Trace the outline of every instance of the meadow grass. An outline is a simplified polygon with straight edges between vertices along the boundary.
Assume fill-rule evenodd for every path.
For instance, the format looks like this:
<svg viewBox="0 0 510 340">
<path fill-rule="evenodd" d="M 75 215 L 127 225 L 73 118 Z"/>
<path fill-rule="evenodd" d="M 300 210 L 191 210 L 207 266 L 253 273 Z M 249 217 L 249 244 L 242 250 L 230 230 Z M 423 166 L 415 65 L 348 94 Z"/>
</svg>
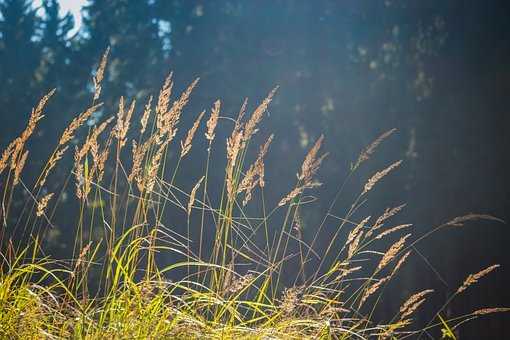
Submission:
<svg viewBox="0 0 510 340">
<path fill-rule="evenodd" d="M 39 175 L 30 184 L 22 175 L 31 162 L 27 143 L 33 134 L 54 91 L 43 97 L 32 112 L 26 128 L 3 152 L 0 161 L 1 205 L 0 337 L 26 339 L 161 339 L 165 338 L 258 339 L 396 339 L 428 337 L 431 329 L 441 329 L 444 337 L 455 338 L 455 330 L 467 321 L 490 314 L 509 311 L 501 306 L 487 307 L 455 317 L 446 317 L 445 309 L 455 298 L 498 267 L 494 265 L 468 276 L 425 325 L 417 325 L 413 319 L 434 291 L 430 289 L 418 290 L 402 301 L 399 308 L 383 320 L 377 319 L 375 311 L 389 282 L 395 278 L 413 252 L 415 243 L 444 228 L 455 227 L 476 219 L 498 220 L 490 215 L 471 214 L 455 218 L 430 230 L 427 234 L 414 237 L 411 224 L 392 224 L 391 219 L 402 211 L 405 205 L 388 208 L 379 217 L 358 216 L 359 208 L 366 203 L 377 184 L 401 165 L 400 160 L 369 176 L 348 211 L 333 214 L 341 188 L 310 239 L 304 236 L 300 211 L 311 198 L 306 194 L 321 185 L 316 174 L 327 154 L 322 151 L 323 135 L 310 148 L 298 173 L 295 186 L 284 193 L 276 206 L 269 208 L 265 196 L 265 158 L 270 150 L 273 134 L 259 148 L 254 160 L 249 157 L 259 125 L 276 92 L 276 88 L 248 115 L 246 100 L 235 118 L 222 115 L 220 100 L 214 102 L 209 112 L 202 111 L 179 143 L 176 136 L 180 118 L 198 81 L 194 81 L 178 96 L 172 100 L 172 74 L 165 81 L 157 98 L 151 96 L 139 112 L 137 102 L 120 98 L 117 113 L 89 127 L 84 138 L 78 139 L 95 112 L 101 109 L 101 85 L 107 66 L 108 50 L 100 62 L 93 80 L 94 91 L 90 105 L 69 124 Z M 66 191 L 73 189 L 77 215 L 65 226 L 66 232 L 75 234 L 72 260 L 54 258 L 46 254 L 45 246 L 61 207 Z M 194 141 L 201 137 L 206 146 L 202 177 L 187 180 L 193 187 L 183 188 L 176 181 L 185 169 L 186 158 L 195 150 Z M 374 140 L 351 165 L 347 182 L 395 130 L 390 130 Z M 212 150 L 223 144 L 216 136 L 218 125 L 234 122 L 225 146 L 226 159 L 214 159 Z M 55 182 L 55 168 L 69 166 L 61 159 L 73 153 L 73 165 L 57 190 L 49 192 L 47 182 Z M 225 166 L 224 181 L 217 183 L 211 180 L 211 171 L 218 163 Z M 263 216 L 249 217 L 247 207 L 256 200 Z M 335 231 L 319 248 L 320 236 L 326 227 Z M 13 208 L 13 201 L 23 200 L 23 208 Z M 173 227 L 174 220 L 185 221 L 185 226 Z"/>
</svg>

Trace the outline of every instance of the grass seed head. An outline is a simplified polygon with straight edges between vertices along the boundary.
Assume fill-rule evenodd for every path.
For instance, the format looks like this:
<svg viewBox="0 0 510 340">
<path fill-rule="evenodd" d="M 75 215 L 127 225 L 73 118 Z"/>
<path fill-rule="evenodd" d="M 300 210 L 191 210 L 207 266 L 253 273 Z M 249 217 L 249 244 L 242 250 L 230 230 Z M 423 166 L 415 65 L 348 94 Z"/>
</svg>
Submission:
<svg viewBox="0 0 510 340">
<path fill-rule="evenodd" d="M 189 200 L 187 208 L 187 213 L 189 217 L 191 213 L 191 212 L 195 199 L 196 194 L 201 184 L 204 179 L 204 176 L 202 176 L 198 182 L 195 185 L 192 190 L 190 194 Z"/>
<path fill-rule="evenodd" d="M 392 134 L 397 130 L 395 128 L 386 132 L 381 135 L 376 139 L 361 152 L 356 162 L 352 167 L 353 171 L 357 169 L 362 163 L 370 159 L 370 158 L 375 152 L 375 151 L 380 144 Z"/>
<path fill-rule="evenodd" d="M 362 195 L 364 195 L 370 191 L 379 181 L 387 175 L 393 170 L 399 166 L 402 162 L 403 161 L 399 160 L 386 168 L 374 174 L 368 181 L 365 185 L 363 190 Z"/>
<path fill-rule="evenodd" d="M 189 130 L 187 134 L 186 138 L 184 142 L 181 141 L 181 152 L 180 157 L 183 157 L 190 152 L 192 145 L 193 138 L 205 113 L 205 111 L 202 111 L 199 115 L 195 121 L 193 125 Z"/>
<path fill-rule="evenodd" d="M 37 206 L 36 216 L 39 217 L 43 215 L 48 204 L 52 197 L 53 197 L 54 193 L 48 193 L 48 194 L 42 197 L 38 203 Z"/>
<path fill-rule="evenodd" d="M 495 265 L 490 266 L 474 274 L 470 274 L 465 280 L 463 284 L 457 289 L 456 294 L 462 293 L 464 291 L 470 286 L 476 283 L 483 277 L 487 275 L 491 272 L 496 269 L 500 266 L 499 264 L 495 264 Z"/>
<path fill-rule="evenodd" d="M 378 265 L 376 269 L 376 272 L 378 272 L 388 265 L 397 255 L 402 249 L 405 245 L 405 241 L 412 235 L 408 234 L 402 237 L 389 248 L 383 256 Z"/>
<path fill-rule="evenodd" d="M 215 136 L 215 130 L 218 122 L 220 111 L 221 104 L 220 100 L 216 100 L 212 108 L 210 117 L 207 122 L 207 131 L 205 134 L 206 138 L 209 142 L 210 143 L 214 140 Z"/>
</svg>

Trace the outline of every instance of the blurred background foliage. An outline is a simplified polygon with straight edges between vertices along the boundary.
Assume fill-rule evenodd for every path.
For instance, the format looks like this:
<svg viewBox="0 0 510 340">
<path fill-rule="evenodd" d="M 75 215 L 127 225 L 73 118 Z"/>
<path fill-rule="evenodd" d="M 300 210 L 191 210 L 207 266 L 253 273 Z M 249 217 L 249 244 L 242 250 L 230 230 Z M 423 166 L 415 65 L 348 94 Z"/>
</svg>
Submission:
<svg viewBox="0 0 510 340">
<path fill-rule="evenodd" d="M 508 221 L 510 217 L 508 134 L 510 31 L 508 20 L 510 12 L 505 1 L 399 1 L 273 0 L 269 1 L 109 0 L 84 0 L 79 26 L 71 14 L 60 10 L 60 1 L 0 0 L 0 144 L 4 146 L 19 133 L 37 100 L 51 88 L 57 88 L 57 94 L 50 102 L 44 122 L 32 144 L 32 162 L 43 164 L 60 132 L 88 103 L 92 89 L 90 79 L 102 52 L 110 45 L 111 55 L 103 88 L 104 108 L 89 124 L 114 114 L 120 96 L 138 100 L 140 109 L 151 94 L 157 94 L 165 76 L 173 69 L 179 91 L 197 76 L 201 77 L 199 88 L 194 93 L 183 123 L 187 127 L 201 109 L 210 107 L 218 97 L 223 101 L 223 115 L 234 116 L 245 96 L 254 105 L 276 85 L 281 85 L 259 140 L 272 131 L 277 136 L 266 166 L 271 191 L 265 194 L 275 204 L 293 183 L 293 176 L 306 150 L 321 133 L 326 134 L 326 147 L 332 154 L 320 172 L 325 184 L 315 193 L 321 198 L 303 209 L 305 229 L 311 235 L 318 219 L 325 210 L 361 149 L 381 133 L 394 127 L 399 131 L 349 185 L 335 211 L 343 212 L 367 176 L 396 158 L 405 160 L 405 166 L 394 176 L 385 181 L 366 209 L 375 215 L 392 205 L 407 201 L 406 219 L 425 232 L 434 225 L 467 212 L 491 213 Z M 459 310 L 481 305 L 510 305 L 510 294 L 504 283 L 510 276 L 510 261 L 504 249 L 510 235 L 506 228 L 482 222 L 463 231 L 451 230 L 429 239 L 417 247 L 423 258 L 418 257 L 403 273 L 405 285 L 423 287 L 434 286 L 445 293 L 457 286 L 467 272 L 475 272 L 490 263 L 503 263 L 505 272 L 458 304 Z M 57 254 L 63 253 L 73 236 L 64 232 L 66 216 L 59 216 L 52 246 Z M 188 191 L 201 171 L 202 158 L 190 159 L 189 171 L 178 182 Z M 499 336 L 506 316 L 497 316 L 483 324 Z M 466 335 L 476 337 L 477 322 L 466 326 Z M 220 181 L 224 173 L 219 169 L 214 175 Z"/>
</svg>

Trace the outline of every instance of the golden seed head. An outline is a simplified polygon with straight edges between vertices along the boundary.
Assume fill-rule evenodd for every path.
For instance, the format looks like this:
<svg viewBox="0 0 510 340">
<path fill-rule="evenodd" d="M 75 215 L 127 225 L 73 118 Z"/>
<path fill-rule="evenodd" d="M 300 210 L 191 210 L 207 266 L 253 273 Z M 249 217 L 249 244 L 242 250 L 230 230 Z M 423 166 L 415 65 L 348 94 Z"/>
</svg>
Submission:
<svg viewBox="0 0 510 340">
<path fill-rule="evenodd" d="M 207 122 L 207 131 L 205 134 L 206 138 L 210 143 L 214 140 L 215 136 L 215 131 L 218 121 L 220 110 L 221 104 L 220 100 L 215 101 L 215 102 L 211 111 L 211 114 L 209 119 Z"/>
<path fill-rule="evenodd" d="M 362 163 L 370 159 L 370 156 L 374 154 L 378 146 L 387 138 L 397 130 L 395 128 L 386 132 L 381 135 L 376 139 L 361 152 L 356 162 L 352 167 L 353 171 L 357 169 Z"/>
<path fill-rule="evenodd" d="M 47 206 L 49 201 L 50 201 L 54 194 L 52 193 L 48 193 L 47 195 L 43 196 L 39 202 L 38 201 L 37 207 L 36 216 L 39 217 L 43 215 Z"/>
<path fill-rule="evenodd" d="M 240 184 L 237 190 L 238 193 L 245 192 L 245 196 L 243 202 L 243 207 L 251 200 L 252 194 L 253 189 L 258 185 L 263 188 L 265 184 L 264 179 L 264 158 L 275 135 L 271 135 L 265 143 L 260 148 L 258 156 L 255 162 L 250 166 Z"/>
<path fill-rule="evenodd" d="M 364 303 L 369 297 L 377 292 L 381 287 L 383 285 L 390 280 L 391 276 L 386 276 L 375 283 L 366 289 L 361 299 L 360 300 L 359 306 L 361 307 Z"/>
<path fill-rule="evenodd" d="M 382 269 L 392 261 L 402 249 L 405 245 L 405 241 L 412 235 L 408 234 L 402 237 L 389 248 L 383 256 L 378 265 L 376 269 L 376 273 Z"/>
<path fill-rule="evenodd" d="M 411 296 L 404 302 L 400 308 L 400 313 L 401 315 L 400 319 L 402 320 L 409 316 L 417 310 L 426 299 L 425 296 L 435 291 L 431 289 L 427 289 L 420 292 L 416 293 Z"/>
<path fill-rule="evenodd" d="M 24 167 L 25 166 L 29 151 L 27 151 L 29 150 L 25 151 L 19 160 L 16 164 L 16 166 L 14 170 L 14 176 L 13 185 L 17 185 L 18 184 L 20 179 L 21 173 Z"/>
<path fill-rule="evenodd" d="M 257 108 L 255 109 L 250 118 L 246 124 L 245 128 L 244 141 L 248 141 L 255 134 L 257 130 L 257 126 L 261 120 L 269 105 L 272 99 L 278 88 L 278 86 L 273 89 Z"/>
<path fill-rule="evenodd" d="M 378 182 L 387 175 L 393 170 L 399 166 L 402 162 L 403 161 L 399 160 L 386 168 L 374 174 L 368 181 L 365 185 L 362 195 L 363 195 L 370 191 L 376 184 Z"/>
<path fill-rule="evenodd" d="M 102 87 L 101 84 L 103 80 L 109 54 L 110 50 L 109 46 L 104 53 L 95 75 L 93 78 L 94 88 L 94 94 L 93 101 L 95 101 L 100 98 L 99 97 L 101 92 Z"/>
<path fill-rule="evenodd" d="M 195 121 L 193 125 L 189 130 L 187 134 L 186 138 L 184 142 L 181 141 L 181 153 L 180 157 L 183 157 L 190 152 L 192 145 L 192 141 L 201 121 L 201 120 L 205 113 L 205 111 L 202 111 L 199 115 Z"/>
<path fill-rule="evenodd" d="M 145 107 L 144 112 L 141 119 L 141 127 L 140 134 L 144 134 L 144 133 L 146 129 L 149 118 L 150 117 L 152 100 L 153 100 L 153 96 L 150 96 L 150 97 Z"/>
<path fill-rule="evenodd" d="M 457 289 L 456 294 L 462 293 L 464 291 L 470 286 L 476 283 L 483 277 L 487 275 L 491 272 L 496 269 L 500 266 L 499 264 L 495 264 L 495 265 L 490 266 L 474 274 L 470 274 L 465 280 L 462 286 L 461 286 Z"/>
<path fill-rule="evenodd" d="M 196 194 L 201 184 L 204 179 L 204 176 L 202 176 L 198 182 L 195 185 L 192 190 L 190 194 L 189 200 L 187 208 L 187 213 L 189 217 L 191 213 L 191 212 L 195 199 Z"/>
</svg>

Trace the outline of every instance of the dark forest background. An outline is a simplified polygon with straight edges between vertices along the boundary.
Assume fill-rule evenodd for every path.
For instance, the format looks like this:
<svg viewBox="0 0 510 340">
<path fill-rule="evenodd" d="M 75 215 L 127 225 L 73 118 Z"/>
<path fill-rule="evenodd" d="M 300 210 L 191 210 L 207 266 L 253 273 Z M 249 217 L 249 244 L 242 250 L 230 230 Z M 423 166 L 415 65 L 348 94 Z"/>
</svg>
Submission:
<svg viewBox="0 0 510 340">
<path fill-rule="evenodd" d="M 200 109 L 209 107 L 218 97 L 224 102 L 224 115 L 234 115 L 245 96 L 254 105 L 276 85 L 281 86 L 263 127 L 277 135 L 266 166 L 271 200 L 275 204 L 293 183 L 293 177 L 308 147 L 323 132 L 326 137 L 326 148 L 331 154 L 319 175 L 325 184 L 316 193 L 320 199 L 304 209 L 305 233 L 312 235 L 317 220 L 324 212 L 361 149 L 381 133 L 394 127 L 399 130 L 351 183 L 335 211 L 344 212 L 368 176 L 396 159 L 404 159 L 404 166 L 382 183 L 365 209 L 377 216 L 387 207 L 404 202 L 408 204 L 402 219 L 414 223 L 419 235 L 456 216 L 471 212 L 489 213 L 510 222 L 509 158 L 510 58 L 510 9 L 506 1 L 398 1 L 274 0 L 268 1 L 90 0 L 84 5 L 82 26 L 75 32 L 73 17 L 60 11 L 58 0 L 43 1 L 40 8 L 28 0 L 0 0 L 0 143 L 1 149 L 21 131 L 36 101 L 52 87 L 58 91 L 50 103 L 38 134 L 32 142 L 32 169 L 43 165 L 62 129 L 87 105 L 92 90 L 90 78 L 102 53 L 109 45 L 112 51 L 103 90 L 106 105 L 101 118 L 112 113 L 121 94 L 144 103 L 150 94 L 156 94 L 169 71 L 173 70 L 179 91 L 197 76 L 202 77 L 182 123 L 188 126 Z M 407 265 L 394 289 L 386 292 L 387 308 L 395 309 L 407 292 L 432 286 L 446 297 L 470 274 L 497 262 L 504 267 L 453 304 L 451 313 L 469 312 L 484 306 L 510 306 L 509 226 L 486 222 L 445 230 L 417 246 L 420 255 Z M 467 324 L 460 332 L 462 339 L 509 338 L 509 316 L 501 315 Z M 49 247 L 57 256 L 67 254 L 74 235 L 66 231 L 66 223 L 72 216 L 72 208 L 58 216 Z M 186 175 L 179 179 L 182 186 L 190 189 L 199 173 L 201 159 L 194 159 L 188 165 Z M 219 168 L 215 178 L 222 180 L 223 170 Z"/>
</svg>

